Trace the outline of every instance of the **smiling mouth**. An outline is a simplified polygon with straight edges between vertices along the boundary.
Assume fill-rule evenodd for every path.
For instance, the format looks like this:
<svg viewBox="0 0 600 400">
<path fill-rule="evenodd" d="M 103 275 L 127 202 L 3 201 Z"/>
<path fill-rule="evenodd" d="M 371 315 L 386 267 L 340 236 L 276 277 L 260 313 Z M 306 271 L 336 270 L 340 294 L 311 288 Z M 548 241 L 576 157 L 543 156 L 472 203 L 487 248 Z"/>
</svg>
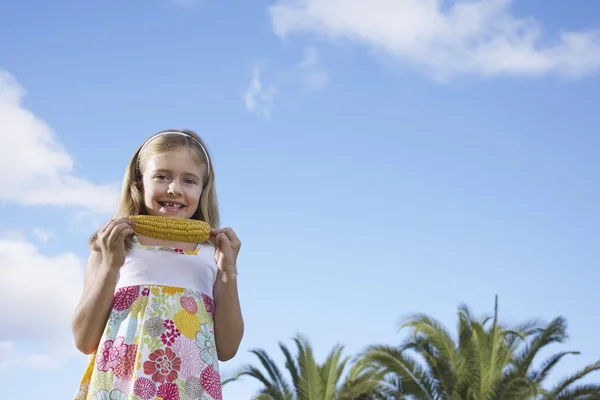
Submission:
<svg viewBox="0 0 600 400">
<path fill-rule="evenodd" d="M 176 210 L 177 210 L 181 209 L 185 207 L 183 204 L 171 202 L 158 202 L 161 206 L 167 209 Z"/>
</svg>

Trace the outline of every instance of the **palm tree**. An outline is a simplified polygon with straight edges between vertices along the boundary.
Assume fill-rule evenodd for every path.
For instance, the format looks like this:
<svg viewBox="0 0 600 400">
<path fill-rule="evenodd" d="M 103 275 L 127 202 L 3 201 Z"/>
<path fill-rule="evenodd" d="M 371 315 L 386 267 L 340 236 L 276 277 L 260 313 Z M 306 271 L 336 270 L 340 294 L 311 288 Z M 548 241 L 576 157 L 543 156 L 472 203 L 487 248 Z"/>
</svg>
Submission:
<svg viewBox="0 0 600 400">
<path fill-rule="evenodd" d="M 586 367 L 572 376 L 560 382 L 548 391 L 541 386 L 553 367 L 565 356 L 576 352 L 561 352 L 552 356 L 537 369 L 533 369 L 533 360 L 542 348 L 550 344 L 563 342 L 566 338 L 566 321 L 562 318 L 557 318 L 545 326 L 535 321 L 528 321 L 513 329 L 508 329 L 498 324 L 498 304 L 497 297 L 494 316 L 476 320 L 465 305 L 459 306 L 459 319 L 457 340 L 436 320 L 424 314 L 413 314 L 400 327 L 410 328 L 413 332 L 401 346 L 377 345 L 369 346 L 361 355 L 361 360 L 366 362 L 375 370 L 385 374 L 385 380 L 400 393 L 396 398 L 404 399 L 451 400 L 585 400 L 600 399 L 600 385 L 591 384 L 573 387 L 574 383 L 592 372 L 600 369 L 600 361 Z"/>
<path fill-rule="evenodd" d="M 298 354 L 294 357 L 286 346 L 279 342 L 279 347 L 285 356 L 285 366 L 291 377 L 291 382 L 286 379 L 277 365 L 263 349 L 256 349 L 250 350 L 259 360 L 266 374 L 255 366 L 247 365 L 241 368 L 232 378 L 223 381 L 223 386 L 244 376 L 249 376 L 259 381 L 262 385 L 260 391 L 252 400 L 372 400 L 387 399 L 386 394 L 394 392 L 381 387 L 383 374 L 368 366 L 361 360 L 349 366 L 350 357 L 342 357 L 343 346 L 337 344 L 328 355 L 324 363 L 318 364 L 315 360 L 312 348 L 307 339 L 299 335 L 294 338 Z"/>
</svg>

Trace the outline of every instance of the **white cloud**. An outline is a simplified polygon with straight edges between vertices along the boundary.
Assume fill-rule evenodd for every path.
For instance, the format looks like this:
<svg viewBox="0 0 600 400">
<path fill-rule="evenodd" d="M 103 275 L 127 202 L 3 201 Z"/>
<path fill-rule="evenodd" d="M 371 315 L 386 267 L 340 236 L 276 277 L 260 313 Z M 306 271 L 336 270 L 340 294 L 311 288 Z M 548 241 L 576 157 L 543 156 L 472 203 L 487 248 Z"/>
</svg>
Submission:
<svg viewBox="0 0 600 400">
<path fill-rule="evenodd" d="M 439 79 L 446 79 L 453 76 L 470 74 L 486 76 L 507 75 L 538 75 L 552 73 L 573 77 L 596 73 L 600 68 L 600 31 L 574 32 L 559 32 L 557 39 L 543 40 L 541 24 L 533 18 L 519 18 L 510 12 L 511 0 L 458 0 L 448 7 L 442 7 L 442 0 L 278 0 L 269 10 L 274 32 L 282 38 L 294 33 L 316 33 L 332 39 L 341 39 L 359 43 L 375 50 L 412 64 L 421 70 Z"/>
<path fill-rule="evenodd" d="M 270 114 L 274 98 L 277 93 L 277 89 L 273 84 L 269 85 L 265 88 L 260 75 L 260 66 L 255 66 L 252 79 L 243 97 L 246 108 L 250 111 L 261 111 L 267 118 Z"/>
<path fill-rule="evenodd" d="M 0 203 L 8 204 L 12 203 L 29 206 L 41 206 L 48 205 L 60 207 L 75 207 L 95 213 L 112 213 L 117 203 L 119 189 L 114 185 L 98 185 L 72 175 L 73 169 L 73 160 L 62 144 L 58 140 L 51 129 L 30 111 L 23 107 L 22 102 L 26 92 L 8 72 L 0 70 L 0 170 L 11 172 L 4 175 L 4 185 L 0 195 Z"/>
<path fill-rule="evenodd" d="M 14 351 L 14 343 L 5 341 L 4 342 L 0 342 L 0 370 L 7 367 L 9 365 L 9 361 Z"/>
<path fill-rule="evenodd" d="M 318 53 L 316 48 L 309 46 L 304 49 L 304 57 L 300 63 L 296 67 L 293 71 L 298 73 L 298 79 L 305 88 L 311 91 L 319 91 L 323 89 L 328 80 L 328 76 L 327 72 L 321 69 L 318 62 Z"/>
<path fill-rule="evenodd" d="M 54 233 L 43 228 L 36 228 L 33 230 L 33 234 L 43 243 L 45 243 L 51 240 L 56 239 L 56 235 Z"/>
<path fill-rule="evenodd" d="M 255 66 L 252 79 L 243 97 L 246 108 L 250 111 L 257 111 L 263 113 L 266 117 L 270 116 L 276 95 L 283 93 L 312 92 L 322 90 L 328 81 L 328 74 L 320 66 L 318 60 L 318 52 L 316 48 L 308 46 L 304 49 L 301 61 L 294 65 L 279 72 L 270 84 L 265 84 L 261 74 L 265 70 L 259 65 Z"/>
<path fill-rule="evenodd" d="M 25 240 L 22 234 L 0 235 L 0 270 L 2 274 L 0 281 L 0 315 L 2 315 L 2 323 L 0 329 L 0 341 L 28 341 L 54 343 L 71 343 L 65 338 L 70 338 L 71 317 L 79 298 L 83 283 L 83 261 L 73 253 L 64 253 L 52 256 L 42 255 L 33 244 Z"/>
</svg>

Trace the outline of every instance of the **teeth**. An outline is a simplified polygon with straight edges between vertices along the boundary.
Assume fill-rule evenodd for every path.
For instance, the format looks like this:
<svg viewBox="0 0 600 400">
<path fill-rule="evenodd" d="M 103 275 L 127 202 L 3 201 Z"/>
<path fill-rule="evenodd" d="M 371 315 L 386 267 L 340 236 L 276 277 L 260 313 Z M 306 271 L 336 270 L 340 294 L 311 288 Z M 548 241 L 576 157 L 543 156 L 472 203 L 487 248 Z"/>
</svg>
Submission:
<svg viewBox="0 0 600 400">
<path fill-rule="evenodd" d="M 184 205 L 178 204 L 163 202 L 162 205 L 169 208 L 182 208 L 183 206 Z"/>
</svg>

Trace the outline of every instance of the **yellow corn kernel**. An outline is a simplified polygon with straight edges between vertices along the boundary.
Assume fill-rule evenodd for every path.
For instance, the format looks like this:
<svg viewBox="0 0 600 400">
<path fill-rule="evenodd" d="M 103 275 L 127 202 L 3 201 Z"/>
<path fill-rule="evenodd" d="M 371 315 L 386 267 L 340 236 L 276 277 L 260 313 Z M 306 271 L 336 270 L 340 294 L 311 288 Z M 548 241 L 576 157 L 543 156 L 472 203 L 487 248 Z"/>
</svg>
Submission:
<svg viewBox="0 0 600 400">
<path fill-rule="evenodd" d="M 204 221 L 190 219 L 143 215 L 135 215 L 128 218 L 135 223 L 134 229 L 134 233 L 144 236 L 170 241 L 199 243 L 207 241 L 210 237 L 211 226 Z"/>
</svg>

